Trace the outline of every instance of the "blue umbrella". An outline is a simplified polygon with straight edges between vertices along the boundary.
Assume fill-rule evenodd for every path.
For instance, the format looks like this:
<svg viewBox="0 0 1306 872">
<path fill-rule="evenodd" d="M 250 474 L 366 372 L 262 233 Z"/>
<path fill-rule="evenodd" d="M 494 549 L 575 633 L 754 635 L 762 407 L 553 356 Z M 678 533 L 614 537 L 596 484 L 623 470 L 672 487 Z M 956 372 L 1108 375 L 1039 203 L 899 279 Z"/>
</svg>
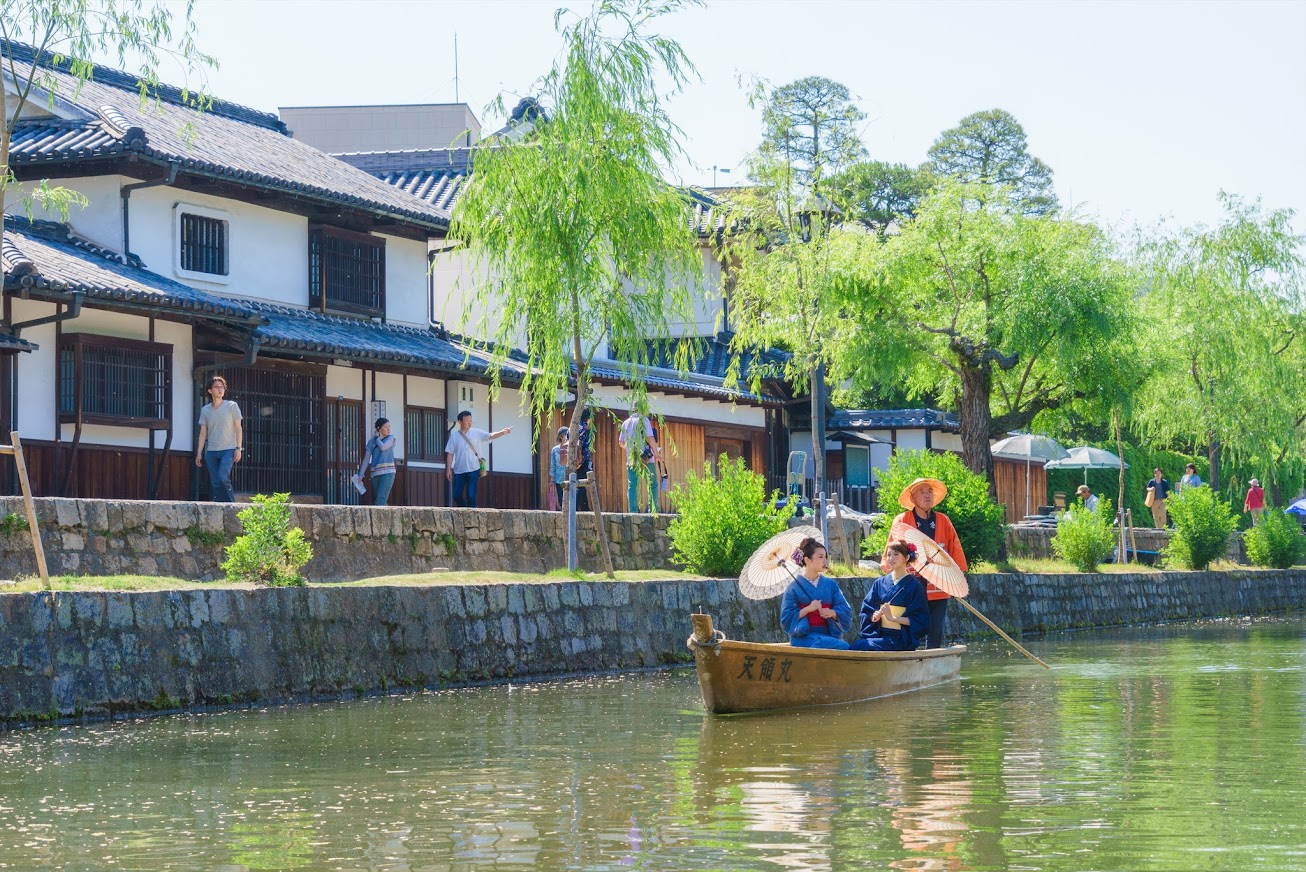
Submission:
<svg viewBox="0 0 1306 872">
<path fill-rule="evenodd" d="M 1288 513 L 1304 517 L 1306 517 L 1306 498 L 1298 500 L 1287 507 L 1284 511 Z"/>
</svg>

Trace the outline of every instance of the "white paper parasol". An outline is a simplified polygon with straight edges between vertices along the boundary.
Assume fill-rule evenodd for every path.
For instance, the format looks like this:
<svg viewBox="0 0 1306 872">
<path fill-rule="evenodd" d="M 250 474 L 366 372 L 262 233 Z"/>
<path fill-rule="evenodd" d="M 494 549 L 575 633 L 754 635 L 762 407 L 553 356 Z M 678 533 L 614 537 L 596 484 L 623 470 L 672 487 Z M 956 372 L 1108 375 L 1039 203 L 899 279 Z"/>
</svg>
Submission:
<svg viewBox="0 0 1306 872">
<path fill-rule="evenodd" d="M 965 575 L 953 560 L 935 541 L 912 526 L 896 521 L 891 528 L 889 541 L 904 541 L 917 547 L 917 556 L 911 563 L 921 577 L 955 598 L 956 601 L 981 620 L 1019 651 L 1045 668 L 1051 667 L 1019 644 L 999 626 L 964 599 L 970 593 Z"/>
<path fill-rule="evenodd" d="M 820 530 L 812 526 L 797 526 L 775 535 L 757 549 L 747 562 L 739 578 L 741 592 L 750 599 L 765 600 L 782 594 L 800 572 L 800 567 L 792 561 L 792 555 L 805 538 L 811 537 L 823 542 Z"/>
<path fill-rule="evenodd" d="M 901 522 L 895 522 L 890 529 L 889 541 L 903 541 L 916 546 L 916 556 L 910 563 L 920 576 L 951 596 L 964 597 L 970 592 L 965 575 L 950 556 L 932 539 L 914 527 Z"/>
</svg>

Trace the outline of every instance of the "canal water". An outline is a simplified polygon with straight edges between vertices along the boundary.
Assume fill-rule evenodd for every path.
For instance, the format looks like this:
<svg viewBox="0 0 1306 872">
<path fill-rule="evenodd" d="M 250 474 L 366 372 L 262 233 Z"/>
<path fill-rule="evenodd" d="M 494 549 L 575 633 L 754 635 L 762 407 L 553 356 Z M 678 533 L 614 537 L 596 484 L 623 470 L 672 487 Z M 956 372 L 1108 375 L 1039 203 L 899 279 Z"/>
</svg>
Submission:
<svg viewBox="0 0 1306 872">
<path fill-rule="evenodd" d="M 343 703 L 230 712 L 0 734 L 0 869 L 414 870 L 513 869 L 703 870 L 726 869 L 1093 870 L 1306 869 L 1306 620 L 1292 619 L 1198 624 L 1049 637 L 1030 646 L 1055 667 L 1049 672 L 993 643 L 971 650 L 960 683 L 861 705 L 758 716 L 713 718 L 703 715 L 692 670 L 444 692 Z"/>
</svg>

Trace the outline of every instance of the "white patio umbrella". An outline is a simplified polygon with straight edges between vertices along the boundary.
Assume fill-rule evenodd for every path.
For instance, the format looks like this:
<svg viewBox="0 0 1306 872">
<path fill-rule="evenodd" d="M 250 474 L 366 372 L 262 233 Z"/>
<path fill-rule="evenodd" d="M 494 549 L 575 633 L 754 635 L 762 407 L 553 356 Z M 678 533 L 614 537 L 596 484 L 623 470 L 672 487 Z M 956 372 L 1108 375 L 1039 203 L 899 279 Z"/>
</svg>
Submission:
<svg viewBox="0 0 1306 872">
<path fill-rule="evenodd" d="M 1035 434 L 1016 434 L 993 444 L 991 450 L 994 457 L 1026 461 L 1026 500 L 1025 515 L 1030 515 L 1030 467 L 1032 460 L 1049 461 L 1059 460 L 1069 457 L 1069 453 L 1053 438 Z"/>
<path fill-rule="evenodd" d="M 1082 468 L 1084 472 L 1084 483 L 1087 484 L 1087 470 L 1092 469 L 1114 469 L 1129 468 L 1129 464 L 1125 462 L 1114 453 L 1107 450 L 1090 446 L 1082 446 L 1069 449 L 1069 456 L 1063 459 L 1050 461 L 1046 464 L 1046 469 L 1065 469 Z"/>
</svg>

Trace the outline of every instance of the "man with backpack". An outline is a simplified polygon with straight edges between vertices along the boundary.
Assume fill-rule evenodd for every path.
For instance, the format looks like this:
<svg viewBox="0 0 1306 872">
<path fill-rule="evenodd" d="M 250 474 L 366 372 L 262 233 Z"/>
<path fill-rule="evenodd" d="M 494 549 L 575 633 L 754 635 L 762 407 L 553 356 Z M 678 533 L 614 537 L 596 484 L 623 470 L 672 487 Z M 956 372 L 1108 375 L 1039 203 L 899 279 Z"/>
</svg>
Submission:
<svg viewBox="0 0 1306 872">
<path fill-rule="evenodd" d="M 638 486 L 640 477 L 646 475 L 650 496 L 650 511 L 657 512 L 659 490 L 658 471 L 661 453 L 655 428 L 649 418 L 633 410 L 621 427 L 618 440 L 625 453 L 628 483 L 628 512 L 639 513 Z"/>
</svg>

